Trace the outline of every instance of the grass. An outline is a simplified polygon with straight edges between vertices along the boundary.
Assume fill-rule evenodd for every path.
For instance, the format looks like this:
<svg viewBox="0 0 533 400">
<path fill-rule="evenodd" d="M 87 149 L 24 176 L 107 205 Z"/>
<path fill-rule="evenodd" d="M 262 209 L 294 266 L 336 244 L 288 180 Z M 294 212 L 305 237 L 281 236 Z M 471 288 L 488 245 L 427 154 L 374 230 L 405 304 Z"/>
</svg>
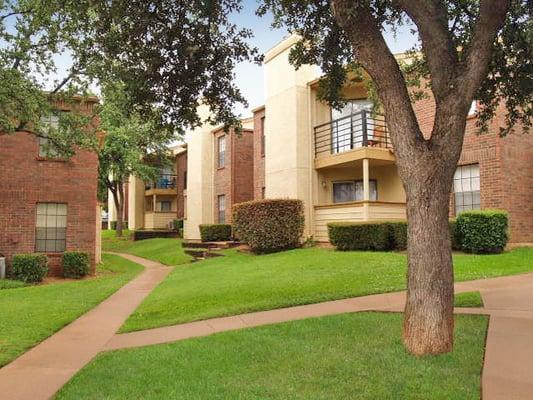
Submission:
<svg viewBox="0 0 533 400">
<path fill-rule="evenodd" d="M 219 257 L 176 268 L 145 300 L 126 322 L 120 331 L 125 332 L 145 329 L 210 318 L 344 298 L 401 290 L 405 289 L 406 260 L 404 254 L 391 252 L 340 252 L 319 248 L 308 248 L 258 256 L 230 251 L 226 252 L 226 257 Z M 533 270 L 533 248 L 522 248 L 497 255 L 472 255 L 460 254 L 454 255 L 455 279 L 460 281 L 521 273 Z"/>
<path fill-rule="evenodd" d="M 0 282 L 0 290 L 4 289 L 8 289 L 19 288 L 27 286 L 27 284 L 21 281 L 5 279 L 1 279 Z"/>
<path fill-rule="evenodd" d="M 141 266 L 117 256 L 109 255 L 103 255 L 103 262 L 98 268 L 98 274 L 97 278 L 26 287 L 0 291 L 0 366 L 4 365 L 57 331 L 98 304 L 130 280 L 142 270 Z"/>
<path fill-rule="evenodd" d="M 477 308 L 484 307 L 484 305 L 480 292 L 476 291 L 471 292 L 455 293 L 455 299 L 454 303 L 455 307 L 472 307 Z"/>
<path fill-rule="evenodd" d="M 407 354 L 401 342 L 402 314 L 369 312 L 323 317 L 224 333 L 167 344 L 103 353 L 79 373 L 58 393 L 56 400 L 85 399 L 185 399 L 189 400 L 218 399 L 272 399 L 319 400 L 332 399 L 385 400 L 390 399 L 431 400 L 478 400 L 480 396 L 480 376 L 483 360 L 487 319 L 483 316 L 456 316 L 455 346 L 453 352 L 445 355 L 417 358 Z"/>
<path fill-rule="evenodd" d="M 149 259 L 154 260 L 166 265 L 178 265 L 188 263 L 193 259 L 184 253 L 184 249 L 182 248 L 180 239 L 163 238 L 149 239 L 138 241 L 133 241 L 130 239 L 131 231 L 125 229 L 123 237 L 115 237 L 115 231 L 109 230 L 102 230 L 102 247 L 103 251 L 109 251 L 126 253 Z"/>
</svg>

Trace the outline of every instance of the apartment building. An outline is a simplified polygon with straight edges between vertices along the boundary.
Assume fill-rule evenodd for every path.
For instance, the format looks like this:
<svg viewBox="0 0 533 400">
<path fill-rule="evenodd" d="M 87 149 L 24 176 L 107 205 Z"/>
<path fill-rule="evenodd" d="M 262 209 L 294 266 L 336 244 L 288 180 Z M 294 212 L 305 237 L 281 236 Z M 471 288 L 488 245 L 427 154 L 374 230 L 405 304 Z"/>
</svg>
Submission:
<svg viewBox="0 0 533 400">
<path fill-rule="evenodd" d="M 8 265 L 13 254 L 38 252 L 48 255 L 51 275 L 61 275 L 60 259 L 63 251 L 83 251 L 89 254 L 93 273 L 96 262 L 100 262 L 100 207 L 97 201 L 98 158 L 94 152 L 80 150 L 70 159 L 59 158 L 47 144 L 47 140 L 25 132 L 18 132 L 11 135 L 0 135 L 0 168 L 2 179 L 0 190 L 0 253 L 7 257 Z M 88 114 L 92 114 L 92 110 L 98 99 L 92 98 L 74 105 Z M 57 103 L 57 112 L 68 112 L 72 106 L 64 103 Z M 53 115 L 47 118 L 50 124 L 57 124 L 58 117 Z"/>
<path fill-rule="evenodd" d="M 265 108 L 257 111 L 257 118 L 264 126 L 264 193 L 267 198 L 287 197 L 300 199 L 304 202 L 306 222 L 305 234 L 323 242 L 327 240 L 327 223 L 335 221 L 372 221 L 405 219 L 405 193 L 397 171 L 395 157 L 386 122 L 386 115 L 371 113 L 373 105 L 368 98 L 364 84 L 360 82 L 351 82 L 343 88 L 344 95 L 349 101 L 342 110 L 336 110 L 318 100 L 316 68 L 302 65 L 297 71 L 289 62 L 288 55 L 297 38 L 291 35 L 265 54 Z M 483 208 L 495 208 L 508 210 L 510 225 L 510 242 L 514 244 L 533 243 L 533 138 L 517 128 L 515 133 L 504 138 L 499 137 L 499 127 L 505 123 L 502 109 L 493 120 L 488 133 L 480 134 L 476 126 L 475 102 L 467 121 L 467 130 L 463 150 L 455 176 L 451 206 L 451 217 L 464 210 Z M 435 105 L 432 98 L 415 103 L 415 111 L 424 132 L 429 135 L 433 122 Z"/>
</svg>

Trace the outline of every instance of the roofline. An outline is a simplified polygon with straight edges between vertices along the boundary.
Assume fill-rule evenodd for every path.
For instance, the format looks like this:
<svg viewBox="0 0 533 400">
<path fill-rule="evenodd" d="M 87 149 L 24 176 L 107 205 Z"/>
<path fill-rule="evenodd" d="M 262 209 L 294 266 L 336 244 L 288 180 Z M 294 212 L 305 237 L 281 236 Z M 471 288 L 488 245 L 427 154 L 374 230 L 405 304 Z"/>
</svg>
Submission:
<svg viewBox="0 0 533 400">
<path fill-rule="evenodd" d="M 262 105 L 257 107 L 251 110 L 252 113 L 255 113 L 264 109 L 265 109 L 265 105 L 264 104 Z"/>
</svg>

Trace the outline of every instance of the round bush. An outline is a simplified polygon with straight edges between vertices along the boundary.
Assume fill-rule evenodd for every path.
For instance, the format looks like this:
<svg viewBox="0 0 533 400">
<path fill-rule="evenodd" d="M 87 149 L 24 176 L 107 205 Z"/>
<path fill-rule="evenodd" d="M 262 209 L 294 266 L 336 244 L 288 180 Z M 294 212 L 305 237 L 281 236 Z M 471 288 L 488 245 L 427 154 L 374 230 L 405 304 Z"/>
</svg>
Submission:
<svg viewBox="0 0 533 400">
<path fill-rule="evenodd" d="M 85 276 L 89 273 L 90 262 L 89 255 L 84 252 L 66 252 L 62 254 L 61 265 L 62 263 L 63 276 L 66 278 L 72 278 L 77 279 L 81 278 Z"/>
<path fill-rule="evenodd" d="M 34 283 L 41 282 L 48 272 L 48 257 L 44 254 L 18 254 L 13 256 L 11 266 L 11 274 L 14 279 L 22 281 L 26 283 Z"/>
<path fill-rule="evenodd" d="M 248 244 L 252 251 L 259 253 L 265 253 L 294 248 L 299 246 L 303 234 L 304 226 L 304 217 L 303 204 L 300 200 L 284 199 L 267 199 L 241 203 L 233 206 L 233 226 L 235 235 L 242 241 Z"/>
<path fill-rule="evenodd" d="M 498 210 L 475 210 L 460 213 L 456 220 L 456 231 L 460 238 L 462 249 L 465 251 L 475 253 L 499 253 L 503 251 L 507 243 L 508 237 L 507 235 L 508 221 L 506 212 Z"/>
</svg>

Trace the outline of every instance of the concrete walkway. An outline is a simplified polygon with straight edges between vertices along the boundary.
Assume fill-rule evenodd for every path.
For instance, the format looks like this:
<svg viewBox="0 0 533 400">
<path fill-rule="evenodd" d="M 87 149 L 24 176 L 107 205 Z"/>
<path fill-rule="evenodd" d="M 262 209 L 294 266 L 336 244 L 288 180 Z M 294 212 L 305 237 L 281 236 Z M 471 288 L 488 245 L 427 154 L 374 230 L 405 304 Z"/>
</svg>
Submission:
<svg viewBox="0 0 533 400">
<path fill-rule="evenodd" d="M 161 264 L 130 255 L 120 254 L 121 256 L 144 266 L 145 270 L 138 276 L 96 307 L 9 364 L 0 370 L 0 400 L 43 400 L 51 398 L 71 377 L 88 363 L 97 354 L 101 351 L 128 317 L 148 294 L 167 276 L 172 269 Z"/>
<path fill-rule="evenodd" d="M 169 273 L 171 269 L 158 263 L 130 255 L 118 254 L 147 267 L 144 272 L 95 308 L 40 344 L 0 370 L 0 399 L 5 400 L 37 400 L 50 398 L 79 370 L 84 366 L 100 351 L 111 350 L 171 342 L 220 332 L 308 318 L 352 312 L 369 311 L 403 311 L 405 300 L 405 292 L 374 295 L 219 318 L 117 335 L 115 333 L 140 303 Z M 456 292 L 481 291 L 485 308 L 456 309 L 457 313 L 488 314 L 490 318 L 482 382 L 483 400 L 508 400 L 533 399 L 533 273 L 520 275 L 457 283 L 455 287 Z"/>
</svg>

